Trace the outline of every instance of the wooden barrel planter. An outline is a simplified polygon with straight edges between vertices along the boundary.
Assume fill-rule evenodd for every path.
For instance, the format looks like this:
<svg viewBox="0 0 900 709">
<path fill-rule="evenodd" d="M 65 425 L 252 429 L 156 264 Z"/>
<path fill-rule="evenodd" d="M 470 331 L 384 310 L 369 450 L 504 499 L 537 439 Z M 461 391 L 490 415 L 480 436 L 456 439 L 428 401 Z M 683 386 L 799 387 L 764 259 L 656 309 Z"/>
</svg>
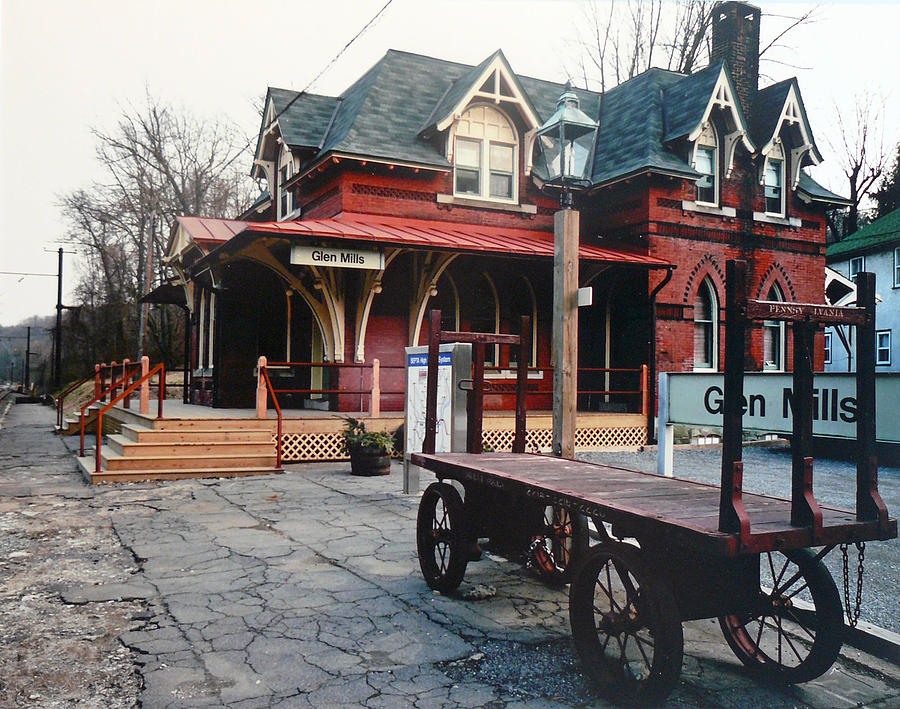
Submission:
<svg viewBox="0 0 900 709">
<path fill-rule="evenodd" d="M 390 455 L 382 449 L 374 447 L 363 447 L 350 451 L 351 471 L 352 475 L 365 476 L 389 475 L 390 471 Z"/>
</svg>

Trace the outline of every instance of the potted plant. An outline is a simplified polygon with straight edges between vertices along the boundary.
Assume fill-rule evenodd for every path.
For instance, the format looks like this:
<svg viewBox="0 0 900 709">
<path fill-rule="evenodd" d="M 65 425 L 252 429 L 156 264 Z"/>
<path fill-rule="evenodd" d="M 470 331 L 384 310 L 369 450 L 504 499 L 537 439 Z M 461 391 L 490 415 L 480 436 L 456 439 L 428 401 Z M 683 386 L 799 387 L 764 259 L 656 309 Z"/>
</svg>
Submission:
<svg viewBox="0 0 900 709">
<path fill-rule="evenodd" d="M 343 440 L 342 450 L 350 456 L 352 474 L 363 476 L 388 475 L 390 471 L 390 457 L 394 444 L 393 434 L 386 432 L 368 432 L 363 421 L 350 417 L 343 417 L 345 424 L 342 432 Z"/>
</svg>

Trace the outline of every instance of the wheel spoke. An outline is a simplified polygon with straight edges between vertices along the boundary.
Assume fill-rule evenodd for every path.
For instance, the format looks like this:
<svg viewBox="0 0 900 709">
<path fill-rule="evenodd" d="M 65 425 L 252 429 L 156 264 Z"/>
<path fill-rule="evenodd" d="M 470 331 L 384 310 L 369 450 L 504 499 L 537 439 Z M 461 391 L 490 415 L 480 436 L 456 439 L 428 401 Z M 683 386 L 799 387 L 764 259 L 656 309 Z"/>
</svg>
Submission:
<svg viewBox="0 0 900 709">
<path fill-rule="evenodd" d="M 807 626 L 800 617 L 795 614 L 791 608 L 785 608 L 786 613 L 789 614 L 796 624 L 805 631 L 811 640 L 815 640 L 816 636 L 812 629 Z"/>
<path fill-rule="evenodd" d="M 804 659 L 800 654 L 796 648 L 790 637 L 784 632 L 784 639 L 795 655 L 800 663 L 802 663 Z"/>
<path fill-rule="evenodd" d="M 644 660 L 648 668 L 652 668 L 652 662 L 647 656 L 641 643 L 642 640 L 638 634 L 633 635 L 635 640 L 635 644 Z M 649 643 L 652 650 L 654 648 L 653 643 Z"/>
<path fill-rule="evenodd" d="M 783 598 L 786 600 L 792 599 L 800 593 L 808 588 L 808 583 L 803 583 L 798 589 L 786 595 L 783 595 Z"/>
<path fill-rule="evenodd" d="M 791 561 L 787 558 L 785 558 L 785 562 L 776 578 L 773 569 L 773 594 L 778 592 L 780 582 L 788 567 Z M 772 555 L 769 551 L 770 566 L 772 566 Z"/>
</svg>

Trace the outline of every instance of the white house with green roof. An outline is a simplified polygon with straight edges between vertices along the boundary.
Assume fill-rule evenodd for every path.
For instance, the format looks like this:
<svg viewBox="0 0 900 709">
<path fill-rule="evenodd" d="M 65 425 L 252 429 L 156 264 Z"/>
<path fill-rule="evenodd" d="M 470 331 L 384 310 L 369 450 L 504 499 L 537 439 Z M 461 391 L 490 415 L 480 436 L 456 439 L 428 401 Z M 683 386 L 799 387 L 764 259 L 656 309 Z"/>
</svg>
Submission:
<svg viewBox="0 0 900 709">
<path fill-rule="evenodd" d="M 877 303 L 876 308 L 876 367 L 878 372 L 900 372 L 900 208 L 880 218 L 841 241 L 827 246 L 826 261 L 828 267 L 851 280 L 858 273 L 864 271 L 875 273 L 876 278 Z M 853 352 L 850 331 L 829 327 L 825 333 L 825 361 L 826 371 L 852 371 L 856 366 L 847 352 Z"/>
</svg>

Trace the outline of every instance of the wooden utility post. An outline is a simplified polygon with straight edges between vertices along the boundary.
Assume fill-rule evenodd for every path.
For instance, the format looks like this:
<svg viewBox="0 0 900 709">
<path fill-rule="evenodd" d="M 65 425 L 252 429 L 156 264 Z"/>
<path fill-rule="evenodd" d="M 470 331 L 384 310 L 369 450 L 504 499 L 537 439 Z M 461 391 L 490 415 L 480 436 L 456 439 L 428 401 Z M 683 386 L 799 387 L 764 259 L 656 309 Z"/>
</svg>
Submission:
<svg viewBox="0 0 900 709">
<path fill-rule="evenodd" d="M 574 458 L 575 450 L 578 332 L 577 308 L 579 227 L 579 212 L 570 208 L 563 208 L 556 212 L 554 219 L 554 279 L 552 349 L 553 381 L 553 424 L 552 447 L 554 455 Z"/>
</svg>

